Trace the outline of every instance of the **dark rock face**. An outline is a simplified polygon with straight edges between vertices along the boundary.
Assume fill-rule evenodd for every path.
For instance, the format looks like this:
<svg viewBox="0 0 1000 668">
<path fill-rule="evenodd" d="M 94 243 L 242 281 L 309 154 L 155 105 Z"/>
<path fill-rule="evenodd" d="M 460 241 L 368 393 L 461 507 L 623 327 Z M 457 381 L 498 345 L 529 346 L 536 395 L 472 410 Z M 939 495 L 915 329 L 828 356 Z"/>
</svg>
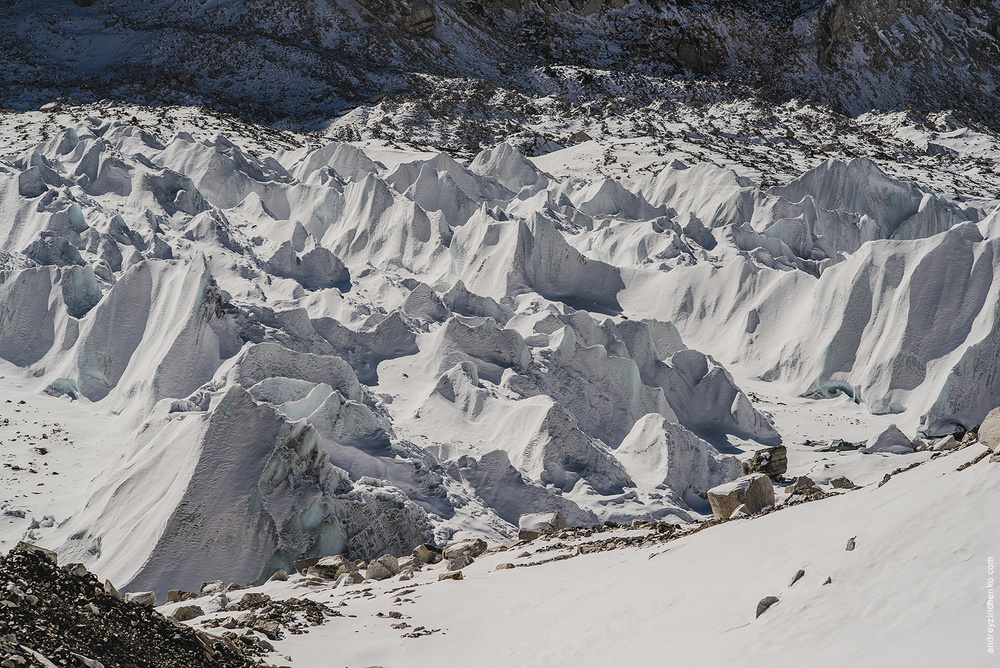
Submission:
<svg viewBox="0 0 1000 668">
<path fill-rule="evenodd" d="M 410 11 L 403 16 L 401 22 L 401 27 L 409 33 L 416 36 L 427 37 L 433 34 L 437 26 L 437 20 L 436 15 L 431 5 L 425 2 L 419 1 L 413 5 Z"/>
<path fill-rule="evenodd" d="M 787 470 L 787 451 L 785 446 L 774 446 L 755 451 L 753 457 L 748 461 L 743 463 L 744 474 L 755 473 L 763 473 L 773 478 L 784 474 Z"/>
<path fill-rule="evenodd" d="M 72 666 L 86 665 L 80 657 L 98 661 L 107 666 L 133 666 L 137 668 L 248 667 L 259 664 L 234 642 L 211 637 L 170 620 L 148 607 L 136 603 L 122 601 L 107 593 L 95 575 L 71 567 L 62 569 L 44 552 L 22 544 L 0 559 L 0 582 L 8 583 L 0 592 L 0 662 L 10 660 L 13 665 L 42 666 L 29 649 L 57 665 Z"/>
</svg>

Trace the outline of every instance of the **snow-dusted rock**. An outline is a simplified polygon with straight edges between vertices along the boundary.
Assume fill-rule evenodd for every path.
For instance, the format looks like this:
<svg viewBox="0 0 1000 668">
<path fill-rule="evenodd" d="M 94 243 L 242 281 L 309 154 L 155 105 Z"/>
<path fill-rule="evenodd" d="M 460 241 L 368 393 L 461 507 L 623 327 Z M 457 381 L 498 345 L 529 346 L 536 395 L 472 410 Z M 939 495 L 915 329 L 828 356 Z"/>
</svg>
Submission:
<svg viewBox="0 0 1000 668">
<path fill-rule="evenodd" d="M 518 520 L 518 538 L 522 540 L 533 540 L 539 536 L 542 532 L 548 529 L 556 530 L 565 528 L 568 526 L 565 518 L 557 511 L 553 512 L 539 512 L 521 515 Z"/>
<path fill-rule="evenodd" d="M 744 506 L 747 513 L 753 514 L 775 504 L 774 487 L 767 475 L 758 473 L 742 477 L 732 482 L 718 486 L 708 491 L 708 497 L 715 519 L 728 519 L 739 506 Z"/>
<path fill-rule="evenodd" d="M 485 552 L 488 546 L 485 540 L 477 538 L 461 540 L 451 543 L 444 548 L 442 553 L 443 559 L 453 559 L 462 556 L 467 556 L 475 558 Z"/>
</svg>

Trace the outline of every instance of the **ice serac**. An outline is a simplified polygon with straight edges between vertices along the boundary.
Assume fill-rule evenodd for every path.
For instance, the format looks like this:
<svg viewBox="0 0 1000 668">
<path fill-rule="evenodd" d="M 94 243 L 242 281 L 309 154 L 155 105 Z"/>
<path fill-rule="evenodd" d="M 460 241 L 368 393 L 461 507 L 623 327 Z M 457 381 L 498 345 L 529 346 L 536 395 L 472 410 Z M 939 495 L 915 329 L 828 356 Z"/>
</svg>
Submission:
<svg viewBox="0 0 1000 668">
<path fill-rule="evenodd" d="M 616 312 L 621 310 L 617 295 L 625 286 L 618 268 L 597 260 L 587 258 L 568 243 L 549 218 L 536 212 L 528 220 L 498 221 L 481 209 L 454 237 L 451 252 L 458 264 L 459 278 L 473 291 L 500 301 L 519 294 L 535 292 L 550 300 L 562 301 L 576 307 Z"/>
<path fill-rule="evenodd" d="M 741 464 L 736 457 L 721 454 L 711 445 L 677 423 L 672 422 L 657 414 L 650 414 L 637 421 L 630 432 L 615 451 L 616 458 L 622 463 L 639 486 L 652 489 L 667 487 L 682 497 L 690 491 L 700 495 L 712 488 L 735 479 L 742 474 Z"/>
<path fill-rule="evenodd" d="M 525 480 L 519 471 L 512 466 L 508 454 L 500 449 L 485 454 L 478 460 L 463 457 L 459 462 L 461 476 L 472 486 L 476 494 L 503 519 L 516 526 L 521 515 L 545 509 L 561 512 L 570 526 L 590 526 L 598 520 L 593 513 L 582 509 L 574 502 Z"/>
<path fill-rule="evenodd" d="M 469 170 L 476 174 L 494 179 L 510 191 L 514 193 L 520 193 L 524 188 L 528 188 L 531 194 L 546 187 L 549 181 L 548 177 L 532 165 L 520 152 L 507 142 L 503 142 L 493 148 L 485 150 L 479 153 L 470 165 Z"/>
<path fill-rule="evenodd" d="M 93 310 L 89 312 L 81 325 L 79 339 L 68 367 L 59 365 L 60 376 L 74 377 L 81 394 L 92 401 L 99 401 L 118 389 L 115 402 L 144 399 L 149 407 L 161 398 L 186 396 L 211 378 L 220 361 L 220 339 L 211 323 L 224 317 L 220 292 L 204 262 L 188 264 L 174 261 L 145 261 L 132 266 Z"/>
<path fill-rule="evenodd" d="M 425 515 L 398 490 L 352 485 L 346 472 L 331 465 L 315 431 L 304 422 L 289 423 L 267 405 L 257 403 L 244 389 L 234 385 L 219 396 L 188 456 L 191 463 L 178 462 L 170 484 L 151 484 L 147 476 L 157 474 L 144 463 L 138 471 L 114 470 L 102 496 L 105 503 L 122 494 L 136 498 L 130 515 L 120 516 L 121 510 L 109 513 L 89 533 L 102 537 L 103 550 L 112 552 L 104 564 L 132 589 L 150 589 L 164 594 L 168 588 L 197 589 L 207 571 L 234 582 L 260 582 L 278 568 L 290 569 L 292 561 L 303 556 L 348 553 L 369 559 L 383 552 L 405 553 L 424 540 Z M 136 462 L 170 455 L 168 441 L 181 427 L 171 422 L 199 420 L 198 416 L 168 418 L 161 426 L 164 431 L 136 450 Z M 131 545 L 126 537 L 129 523 L 154 526 L 155 544 L 144 558 L 141 544 Z M 82 539 L 70 536 L 67 549 Z M 129 572 L 126 555 L 136 559 Z"/>
</svg>

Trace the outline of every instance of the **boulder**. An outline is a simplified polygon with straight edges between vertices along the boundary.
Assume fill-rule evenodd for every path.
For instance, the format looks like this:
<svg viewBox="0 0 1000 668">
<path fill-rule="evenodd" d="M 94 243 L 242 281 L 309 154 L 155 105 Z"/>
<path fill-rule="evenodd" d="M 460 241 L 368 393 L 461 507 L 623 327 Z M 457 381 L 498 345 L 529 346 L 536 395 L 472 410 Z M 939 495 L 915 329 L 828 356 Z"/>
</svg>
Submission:
<svg viewBox="0 0 1000 668">
<path fill-rule="evenodd" d="M 111 582 L 109 579 L 104 582 L 104 590 L 107 595 L 118 601 L 122 601 L 123 599 L 118 591 Z"/>
<path fill-rule="evenodd" d="M 557 511 L 526 514 L 520 515 L 518 524 L 519 528 L 519 532 L 518 536 L 519 540 L 533 540 L 543 533 L 547 529 L 557 530 L 567 528 L 567 523 L 563 515 Z"/>
<path fill-rule="evenodd" d="M 757 606 L 756 611 L 756 617 L 758 618 L 773 605 L 778 602 L 778 598 L 774 596 L 768 596 L 760 600 Z"/>
<path fill-rule="evenodd" d="M 913 452 L 914 448 L 912 441 L 901 431 L 893 424 L 880 434 L 869 439 L 863 452 L 868 453 L 882 453 L 905 454 Z"/>
<path fill-rule="evenodd" d="M 743 468 L 744 474 L 759 473 L 763 473 L 773 478 L 784 474 L 787 470 L 787 450 L 785 446 L 774 446 L 755 451 L 751 459 L 743 463 Z"/>
<path fill-rule="evenodd" d="M 832 479 L 831 478 L 830 483 L 833 488 L 842 489 L 854 489 L 856 486 L 850 479 L 845 476 L 839 476 Z"/>
<path fill-rule="evenodd" d="M 128 602 L 132 602 L 144 606 L 152 607 L 156 605 L 156 594 L 152 591 L 147 591 L 143 592 L 125 593 L 124 600 Z"/>
<path fill-rule="evenodd" d="M 199 598 L 197 593 L 174 589 L 168 590 L 167 599 L 167 603 L 174 603 Z"/>
<path fill-rule="evenodd" d="M 473 563 L 474 559 L 470 556 L 462 555 L 448 561 L 447 570 L 452 571 L 460 570 Z"/>
<path fill-rule="evenodd" d="M 449 560 L 461 556 L 477 557 L 487 550 L 487 543 L 481 538 L 463 540 L 452 543 L 445 547 L 442 552 L 442 557 Z"/>
<path fill-rule="evenodd" d="M 397 559 L 393 555 L 386 554 L 379 557 L 370 563 L 366 572 L 366 576 L 368 580 L 382 580 L 392 577 L 400 571 Z"/>
<path fill-rule="evenodd" d="M 708 491 L 708 497 L 715 519 L 728 519 L 739 506 L 744 505 L 746 512 L 753 514 L 758 512 L 769 506 L 773 506 L 775 501 L 773 485 L 767 475 L 760 473 L 755 473 L 740 478 L 732 482 L 718 486 Z"/>
<path fill-rule="evenodd" d="M 183 606 L 180 606 L 171 613 L 171 617 L 182 622 L 191 620 L 204 615 L 205 613 L 203 609 L 196 605 L 187 605 Z"/>
<path fill-rule="evenodd" d="M 321 557 L 319 557 L 300 559 L 293 562 L 293 566 L 296 571 L 300 573 L 304 573 L 308 571 L 308 569 L 320 561 Z"/>
<path fill-rule="evenodd" d="M 344 573 L 358 570 L 354 562 L 341 555 L 322 557 L 310 568 L 319 576 L 331 579 L 335 579 Z"/>
<path fill-rule="evenodd" d="M 268 578 L 268 581 L 288 581 L 288 573 L 283 569 L 279 569 Z"/>
<path fill-rule="evenodd" d="M 995 450 L 1000 440 L 1000 406 L 990 411 L 984 419 L 978 430 L 979 441 L 991 449 Z"/>
<path fill-rule="evenodd" d="M 797 476 L 794 480 L 792 484 L 785 488 L 785 494 L 792 494 L 797 493 L 806 494 L 820 491 L 813 480 L 807 476 Z"/>
<path fill-rule="evenodd" d="M 338 577 L 336 584 L 338 586 L 342 584 L 348 586 L 360 583 L 364 581 L 364 577 L 359 572 L 355 571 L 353 572 L 345 573 Z"/>
<path fill-rule="evenodd" d="M 947 451 L 953 450 L 957 448 L 961 445 L 960 441 L 953 435 L 949 435 L 938 439 L 932 442 L 929 449 L 936 452 Z"/>
<path fill-rule="evenodd" d="M 430 544 L 426 543 L 413 548 L 412 555 L 416 562 L 423 564 L 433 564 L 442 560 L 442 549 Z"/>
</svg>

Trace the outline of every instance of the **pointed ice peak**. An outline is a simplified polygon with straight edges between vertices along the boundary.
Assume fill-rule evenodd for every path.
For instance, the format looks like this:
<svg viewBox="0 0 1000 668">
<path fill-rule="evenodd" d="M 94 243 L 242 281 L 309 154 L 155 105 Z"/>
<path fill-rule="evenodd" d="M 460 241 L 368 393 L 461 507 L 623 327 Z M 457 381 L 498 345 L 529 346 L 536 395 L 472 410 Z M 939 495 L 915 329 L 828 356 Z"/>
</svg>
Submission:
<svg viewBox="0 0 1000 668">
<path fill-rule="evenodd" d="M 527 187 L 533 192 L 540 189 L 544 189 L 550 180 L 548 176 L 539 170 L 508 142 L 503 142 L 495 147 L 481 151 L 476 157 L 469 168 L 473 173 L 493 178 L 514 193 L 519 193 L 522 189 Z"/>
</svg>

